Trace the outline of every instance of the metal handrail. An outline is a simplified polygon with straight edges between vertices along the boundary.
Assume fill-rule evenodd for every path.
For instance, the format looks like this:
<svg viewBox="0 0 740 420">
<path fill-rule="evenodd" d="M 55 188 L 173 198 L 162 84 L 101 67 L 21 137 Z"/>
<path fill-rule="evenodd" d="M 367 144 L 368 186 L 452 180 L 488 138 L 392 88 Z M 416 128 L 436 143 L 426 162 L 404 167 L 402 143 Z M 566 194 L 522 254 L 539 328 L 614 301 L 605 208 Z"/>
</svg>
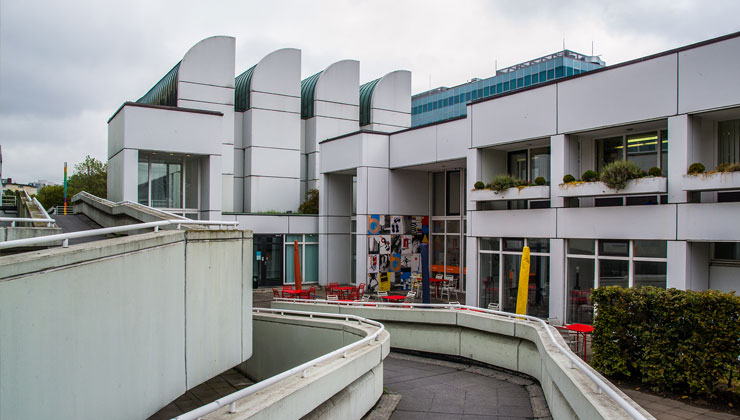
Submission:
<svg viewBox="0 0 740 420">
<path fill-rule="evenodd" d="M 472 310 L 478 312 L 515 318 L 524 319 L 536 322 L 543 326 L 545 331 L 552 342 L 559 351 L 570 360 L 571 364 L 592 380 L 596 386 L 596 393 L 598 394 L 604 391 L 612 400 L 629 414 L 633 419 L 640 420 L 647 420 L 647 418 L 619 395 L 617 394 L 615 390 L 595 374 L 592 368 L 573 353 L 569 348 L 567 349 L 559 344 L 553 334 L 549 325 L 543 320 L 536 317 L 475 307 L 466 305 L 452 304 L 395 303 L 354 301 L 352 302 L 342 302 L 323 300 L 312 300 L 288 298 L 274 298 L 273 301 L 309 304 L 324 304 L 367 307 L 371 305 L 378 307 L 390 307 L 440 309 L 463 309 Z"/>
<path fill-rule="evenodd" d="M 36 205 L 41 211 L 44 216 L 48 219 L 50 219 L 50 216 L 42 204 L 38 201 L 37 197 L 34 196 L 32 199 L 33 201 Z"/>
<path fill-rule="evenodd" d="M 55 223 L 55 219 L 50 218 L 47 214 L 47 218 L 26 218 L 4 217 L 0 217 L 0 222 L 11 222 L 11 227 L 16 227 L 16 222 L 31 223 L 46 223 L 50 226 L 53 223 Z"/>
<path fill-rule="evenodd" d="M 90 230 L 50 235 L 32 238 L 27 238 L 8 241 L 0 242 L 0 249 L 4 249 L 36 245 L 49 242 L 58 241 L 62 241 L 62 247 L 67 247 L 69 239 L 74 239 L 84 237 L 95 236 L 128 231 L 153 228 L 156 233 L 160 226 L 173 225 L 180 229 L 181 225 L 208 225 L 231 226 L 237 226 L 239 222 L 233 221 L 211 221 L 189 220 L 164 220 L 162 221 L 150 222 Z M 37 221 L 40 219 L 30 219 Z"/>
<path fill-rule="evenodd" d="M 302 378 L 306 378 L 308 369 L 324 361 L 340 355 L 346 358 L 349 351 L 366 343 L 372 344 L 373 341 L 378 341 L 378 337 L 386 329 L 382 323 L 355 315 L 312 312 L 261 308 L 254 308 L 252 312 L 257 313 L 261 312 L 306 316 L 313 318 L 333 318 L 342 319 L 346 321 L 353 320 L 375 326 L 378 330 L 362 339 L 309 361 L 240 390 L 200 407 L 176 417 L 172 420 L 195 420 L 224 406 L 231 405 L 229 413 L 236 413 L 236 401 L 261 390 L 282 380 L 298 373 L 302 373 Z"/>
</svg>

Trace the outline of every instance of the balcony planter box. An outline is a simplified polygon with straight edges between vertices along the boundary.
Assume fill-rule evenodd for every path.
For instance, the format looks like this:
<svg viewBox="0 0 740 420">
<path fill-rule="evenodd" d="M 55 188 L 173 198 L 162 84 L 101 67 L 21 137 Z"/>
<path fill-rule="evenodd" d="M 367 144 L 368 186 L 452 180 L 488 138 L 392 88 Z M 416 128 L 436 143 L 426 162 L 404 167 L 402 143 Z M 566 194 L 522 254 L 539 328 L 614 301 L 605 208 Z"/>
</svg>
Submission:
<svg viewBox="0 0 740 420">
<path fill-rule="evenodd" d="M 708 191 L 729 190 L 740 189 L 740 172 L 712 172 L 693 175 L 683 175 L 683 190 L 688 191 Z"/>
<path fill-rule="evenodd" d="M 609 196 L 641 195 L 650 194 L 661 194 L 667 192 L 667 181 L 665 177 L 647 177 L 628 181 L 624 189 L 617 190 L 607 187 L 606 184 L 600 181 L 590 182 L 579 182 L 563 184 L 559 184 L 559 195 L 562 197 L 576 197 Z"/>
<path fill-rule="evenodd" d="M 473 201 L 496 201 L 519 200 L 528 200 L 549 199 L 550 195 L 550 187 L 546 185 L 542 186 L 531 186 L 510 188 L 501 192 L 497 192 L 490 189 L 474 190 L 470 191 L 470 199 Z"/>
</svg>

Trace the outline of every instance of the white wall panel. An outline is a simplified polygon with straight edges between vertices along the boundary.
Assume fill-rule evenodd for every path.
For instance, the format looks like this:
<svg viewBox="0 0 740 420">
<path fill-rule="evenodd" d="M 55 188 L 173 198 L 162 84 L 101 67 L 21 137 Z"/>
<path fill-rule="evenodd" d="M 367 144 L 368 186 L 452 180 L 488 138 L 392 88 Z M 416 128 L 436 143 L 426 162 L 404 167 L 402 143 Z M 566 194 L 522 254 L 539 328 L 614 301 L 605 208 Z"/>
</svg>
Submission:
<svg viewBox="0 0 740 420">
<path fill-rule="evenodd" d="M 468 108 L 468 118 L 472 118 L 472 143 L 474 147 L 494 145 L 525 139 L 550 136 L 556 133 L 557 128 L 556 97 L 557 90 L 555 85 L 547 86 L 475 104 Z"/>
<path fill-rule="evenodd" d="M 430 126 L 390 135 L 389 145 L 390 149 L 390 167 L 394 168 L 435 162 L 437 157 L 436 126 Z"/>
<path fill-rule="evenodd" d="M 410 215 L 425 215 L 429 214 L 429 190 L 428 173 L 420 171 L 396 170 L 389 171 L 389 214 Z"/>
<path fill-rule="evenodd" d="M 740 223 L 737 223 L 737 218 L 740 213 L 740 203 L 702 203 L 697 204 L 678 204 L 678 239 L 694 241 L 738 241 L 740 237 Z"/>
<path fill-rule="evenodd" d="M 278 211 L 296 211 L 300 203 L 299 196 L 300 181 L 298 179 L 250 176 L 245 178 L 245 190 L 249 190 L 249 196 L 247 199 L 250 204 L 249 212 Z M 276 194 L 275 191 L 280 191 L 280 194 Z"/>
<path fill-rule="evenodd" d="M 250 109 L 263 109 L 294 113 L 300 113 L 300 97 L 286 96 L 262 92 L 252 91 L 250 94 Z"/>
<path fill-rule="evenodd" d="M 239 229 L 244 229 L 251 230 L 256 234 L 271 234 L 284 233 L 288 232 L 288 216 L 268 215 L 235 215 L 236 219 L 239 223 Z"/>
<path fill-rule="evenodd" d="M 349 104 L 331 102 L 316 100 L 314 103 L 314 116 L 319 117 L 325 117 L 345 119 L 354 120 L 357 125 L 359 118 L 359 105 L 347 105 Z M 355 131 L 359 128 L 359 125 L 356 126 Z"/>
<path fill-rule="evenodd" d="M 533 209 L 529 210 L 505 211 L 476 211 L 472 212 L 472 225 L 468 227 L 473 236 L 484 237 L 524 237 L 547 238 L 555 237 L 556 229 L 556 216 L 555 209 Z"/>
<path fill-rule="evenodd" d="M 740 104 L 740 80 L 737 76 L 737 70 L 740 66 L 740 38 L 734 38 L 728 40 L 684 51 L 679 53 L 679 78 L 678 82 L 679 90 L 679 113 L 687 113 L 696 111 Z"/>
<path fill-rule="evenodd" d="M 371 109 L 371 120 L 374 124 L 383 125 L 389 125 L 395 127 L 400 130 L 411 126 L 411 114 L 406 112 L 391 111 L 383 109 Z"/>
<path fill-rule="evenodd" d="M 185 100 L 205 102 L 211 102 L 219 104 L 234 105 L 234 87 L 226 87 L 206 85 L 188 82 L 180 82 L 178 85 L 178 91 L 177 95 L 179 100 Z"/>
<path fill-rule="evenodd" d="M 677 70 L 676 55 L 672 54 L 650 60 L 608 70 L 558 83 L 558 132 L 564 133 L 663 117 L 675 114 L 677 105 Z"/>
<path fill-rule="evenodd" d="M 245 143 L 245 147 L 252 146 L 271 147 L 300 150 L 300 114 L 291 113 L 259 109 L 252 109 L 244 115 L 249 119 L 249 125 L 245 124 L 245 131 L 249 127 Z"/>
<path fill-rule="evenodd" d="M 251 171 L 246 175 L 296 178 L 300 178 L 300 153 L 296 150 L 277 149 L 257 147 L 245 148 L 245 157 L 251 164 Z"/>
<path fill-rule="evenodd" d="M 255 67 L 251 81 L 251 91 L 265 92 L 295 97 L 300 97 L 301 50 L 291 48 L 285 48 L 273 52 L 264 57 Z"/>
<path fill-rule="evenodd" d="M 467 156 L 467 152 L 470 142 L 470 125 L 468 119 L 461 119 L 451 122 L 437 125 L 437 161 L 465 158 Z"/>
<path fill-rule="evenodd" d="M 173 111 L 132 106 L 128 106 L 120 112 L 124 112 L 124 147 L 142 150 L 156 150 L 170 152 L 196 154 L 221 154 L 221 116 L 200 113 Z"/>
<path fill-rule="evenodd" d="M 316 234 L 319 232 L 318 227 L 318 216 L 294 215 L 288 217 L 288 229 L 287 233 L 294 234 Z"/>
<path fill-rule="evenodd" d="M 363 144 L 363 159 L 362 164 L 365 166 L 388 168 L 389 164 L 389 145 L 388 136 L 375 134 L 362 134 Z"/>
<path fill-rule="evenodd" d="M 557 238 L 625 239 L 676 240 L 676 207 L 672 205 L 654 205 L 652 206 L 602 207 L 582 208 L 565 208 L 557 209 Z"/>
<path fill-rule="evenodd" d="M 235 51 L 236 38 L 225 36 L 214 36 L 200 41 L 187 52 L 181 61 L 178 73 L 178 80 L 225 87 L 234 87 Z"/>
<path fill-rule="evenodd" d="M 363 141 L 363 134 L 358 134 L 351 136 L 326 142 L 320 144 L 320 148 L 322 156 L 320 168 L 321 173 L 325 173 L 355 168 L 359 167 L 362 163 Z"/>
<path fill-rule="evenodd" d="M 367 170 L 367 214 L 390 214 L 388 191 L 389 185 L 389 170 L 369 167 Z M 358 184 L 360 181 L 358 178 Z"/>
</svg>

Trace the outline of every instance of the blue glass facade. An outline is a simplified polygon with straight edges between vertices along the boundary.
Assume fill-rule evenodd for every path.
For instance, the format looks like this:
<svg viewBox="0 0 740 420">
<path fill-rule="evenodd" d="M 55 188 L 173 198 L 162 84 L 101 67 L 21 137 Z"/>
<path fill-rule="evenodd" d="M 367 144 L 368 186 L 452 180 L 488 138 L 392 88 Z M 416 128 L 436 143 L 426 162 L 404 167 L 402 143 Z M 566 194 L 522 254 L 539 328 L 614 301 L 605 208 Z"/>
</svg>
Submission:
<svg viewBox="0 0 740 420">
<path fill-rule="evenodd" d="M 566 50 L 560 52 L 498 71 L 496 75 L 492 77 L 471 82 L 451 88 L 439 88 L 412 96 L 412 127 L 428 124 L 466 115 L 466 104 L 472 101 L 508 92 L 514 90 L 604 67 L 603 61 L 595 60 L 585 61 L 588 57 Z"/>
</svg>

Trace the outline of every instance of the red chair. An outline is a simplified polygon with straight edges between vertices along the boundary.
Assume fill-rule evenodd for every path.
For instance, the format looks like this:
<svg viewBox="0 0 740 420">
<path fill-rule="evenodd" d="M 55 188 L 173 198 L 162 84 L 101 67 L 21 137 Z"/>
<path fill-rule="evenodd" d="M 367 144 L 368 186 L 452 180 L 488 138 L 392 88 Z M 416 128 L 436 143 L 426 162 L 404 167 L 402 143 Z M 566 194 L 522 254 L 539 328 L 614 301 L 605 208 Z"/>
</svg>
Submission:
<svg viewBox="0 0 740 420">
<path fill-rule="evenodd" d="M 281 296 L 281 294 L 279 290 L 275 288 L 272 288 L 273 293 L 273 297 L 276 298 L 280 298 Z"/>
<path fill-rule="evenodd" d="M 329 295 L 336 294 L 334 290 L 335 287 L 339 287 L 339 283 L 337 282 L 330 282 L 326 287 L 325 285 L 326 294 Z"/>
<path fill-rule="evenodd" d="M 310 288 L 301 292 L 300 297 L 302 299 L 314 299 L 316 298 L 315 293 L 316 295 L 316 286 L 311 286 Z"/>
</svg>

